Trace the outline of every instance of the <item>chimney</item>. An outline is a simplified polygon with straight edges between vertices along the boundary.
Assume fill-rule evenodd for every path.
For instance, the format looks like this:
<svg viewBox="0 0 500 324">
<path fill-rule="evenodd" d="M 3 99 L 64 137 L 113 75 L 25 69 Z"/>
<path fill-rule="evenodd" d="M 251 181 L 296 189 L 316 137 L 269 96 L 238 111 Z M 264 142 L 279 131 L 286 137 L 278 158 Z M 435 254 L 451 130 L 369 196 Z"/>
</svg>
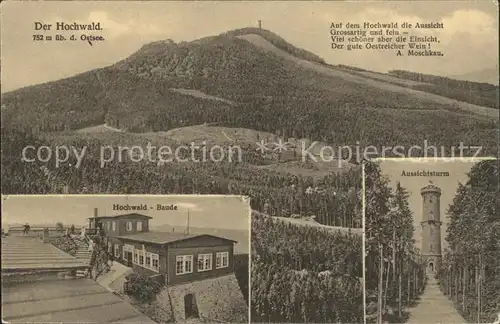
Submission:
<svg viewBox="0 0 500 324">
<path fill-rule="evenodd" d="M 98 217 L 98 208 L 94 208 L 94 216 L 95 218 Z"/>
</svg>

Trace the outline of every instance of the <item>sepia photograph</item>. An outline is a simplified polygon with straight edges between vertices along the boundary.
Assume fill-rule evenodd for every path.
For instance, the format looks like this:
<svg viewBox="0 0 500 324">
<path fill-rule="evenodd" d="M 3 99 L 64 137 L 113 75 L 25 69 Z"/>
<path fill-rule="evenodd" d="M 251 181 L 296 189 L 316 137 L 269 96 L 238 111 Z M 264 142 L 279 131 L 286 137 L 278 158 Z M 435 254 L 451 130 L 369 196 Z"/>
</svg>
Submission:
<svg viewBox="0 0 500 324">
<path fill-rule="evenodd" d="M 53 214 L 13 222 L 7 238 L 14 254 L 19 243 L 43 241 L 45 227 L 52 245 L 71 238 L 84 250 L 99 232 L 95 247 L 102 250 L 102 263 L 67 270 L 67 275 L 95 281 L 127 267 L 134 273 L 128 287 L 138 280 L 160 281 L 165 289 L 154 297 L 126 287 L 118 281 L 113 299 L 131 311 L 122 317 L 140 323 L 137 311 L 156 323 L 184 321 L 279 323 L 356 323 L 406 320 L 407 306 L 415 302 L 428 286 L 429 269 L 422 264 L 420 242 L 414 243 L 410 215 L 396 222 L 404 236 L 395 238 L 379 216 L 389 212 L 379 206 L 365 217 L 363 163 L 375 158 L 497 156 L 499 136 L 498 60 L 498 7 L 497 1 L 434 1 L 431 7 L 415 1 L 9 1 L 1 4 L 1 194 L 9 198 L 18 195 L 218 195 L 221 202 L 231 203 L 229 196 L 247 197 L 250 210 L 245 240 L 224 231 L 205 232 L 209 228 L 238 226 L 232 218 L 223 220 L 213 210 L 205 214 L 208 223 L 194 224 L 196 210 L 173 211 L 171 204 L 140 202 L 156 210 L 136 210 L 138 216 L 129 221 L 129 210 L 113 210 L 111 205 L 89 203 L 79 219 L 58 213 L 54 202 L 25 215 Z M 195 249 L 218 242 L 226 249 L 234 245 L 234 253 L 247 241 L 243 252 L 230 258 L 239 289 L 234 298 L 207 298 L 218 302 L 216 306 L 201 306 L 202 296 L 174 289 L 191 280 L 195 287 L 204 287 L 203 278 L 229 274 L 229 268 L 193 272 L 177 277 L 177 261 L 169 249 L 186 244 Z M 389 246 L 398 239 L 402 297 L 398 298 L 398 286 L 389 285 L 399 268 L 386 267 L 394 251 Z M 57 315 L 23 315 L 24 310 L 12 311 L 8 321 L 59 321 Z M 208 236 L 180 242 L 173 237 L 185 231 L 190 218 L 190 234 L 198 227 Z M 132 239 L 127 227 L 160 226 Z M 197 267 L 198 259 L 179 259 L 179 271 Z M 431 262 L 437 272 L 446 261 L 444 249 L 452 247 L 442 243 L 442 257 Z M 87 251 L 70 251 L 70 263 L 86 259 Z M 485 284 L 482 289 L 481 320 L 490 319 L 485 300 Z M 183 214 L 179 225 L 169 218 L 164 225 L 159 215 Z M 404 200 L 403 190 L 383 196 L 393 205 L 393 194 Z M 474 314 L 468 295 L 465 309 L 460 314 Z M 226 303 L 238 301 L 240 292 L 245 300 L 231 308 Z M 61 255 L 49 245 L 47 255 Z M 211 258 L 199 262 L 217 263 L 215 252 Z M 173 306 L 162 306 L 167 295 Z"/>
<path fill-rule="evenodd" d="M 249 323 L 250 208 L 247 199 L 236 196 L 106 195 L 22 196 L 2 196 L 2 316 L 5 321 L 14 323 L 41 322 L 147 323 Z"/>
<path fill-rule="evenodd" d="M 495 156 L 498 149 L 498 47 L 490 45 L 498 41 L 498 7 L 494 1 L 437 1 L 431 9 L 413 1 L 384 2 L 230 1 L 71 2 L 65 1 L 11 2 L 2 5 L 2 120 L 2 194 L 110 194 L 244 194 L 255 200 L 275 192 L 277 202 L 318 187 L 336 187 L 330 179 L 372 157 L 437 156 Z M 300 191 L 299 181 L 308 182 Z M 342 218 L 342 212 L 331 212 Z"/>
<path fill-rule="evenodd" d="M 365 201 L 366 315 L 367 323 L 496 323 L 500 318 L 500 255 L 499 180 L 499 161 L 494 158 L 478 159 L 382 159 L 364 163 Z"/>
</svg>

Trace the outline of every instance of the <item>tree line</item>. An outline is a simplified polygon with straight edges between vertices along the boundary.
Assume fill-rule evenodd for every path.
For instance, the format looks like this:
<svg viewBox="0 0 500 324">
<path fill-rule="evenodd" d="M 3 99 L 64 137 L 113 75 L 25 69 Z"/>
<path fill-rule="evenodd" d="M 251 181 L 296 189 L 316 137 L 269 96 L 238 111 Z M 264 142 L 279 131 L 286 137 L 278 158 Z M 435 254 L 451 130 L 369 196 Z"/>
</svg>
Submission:
<svg viewBox="0 0 500 324">
<path fill-rule="evenodd" d="M 388 74 L 404 79 L 420 82 L 422 82 L 422 84 L 414 86 L 413 88 L 450 98 L 469 103 L 499 109 L 498 96 L 499 87 L 493 84 L 459 80 L 446 77 L 431 75 L 400 70 L 393 70 L 388 72 Z"/>
<path fill-rule="evenodd" d="M 367 321 L 379 323 L 386 321 L 393 323 L 401 323 L 406 317 L 402 308 L 411 304 L 422 292 L 426 284 L 425 269 L 421 255 L 415 244 L 413 237 L 414 230 L 413 221 L 413 216 L 408 204 L 408 191 L 398 183 L 395 189 L 390 187 L 388 178 L 383 175 L 379 165 L 375 162 L 365 162 L 365 223 L 366 289 Z"/>
<path fill-rule="evenodd" d="M 257 210 L 277 216 L 288 217 L 294 214 L 313 216 L 322 224 L 349 227 L 361 227 L 361 167 L 347 171 L 329 174 L 319 178 L 306 177 L 255 168 L 245 162 L 208 162 L 203 163 L 187 162 L 173 162 L 160 166 L 146 162 L 114 161 L 102 167 L 98 152 L 102 144 L 98 141 L 81 142 L 87 149 L 87 155 L 76 169 L 76 158 L 72 157 L 67 163 L 56 168 L 54 158 L 45 163 L 40 161 L 29 163 L 21 161 L 22 149 L 27 145 L 39 146 L 47 145 L 55 149 L 54 145 L 22 132 L 5 132 L 6 136 L 2 136 L 2 193 L 8 194 L 74 193 L 129 194 L 135 193 L 160 194 L 233 194 L 250 196 L 252 207 Z"/>
<path fill-rule="evenodd" d="M 251 317 L 253 322 L 319 323 L 357 323 L 363 321 L 362 282 L 362 236 L 347 233 L 333 232 L 308 226 L 298 226 L 278 221 L 264 214 L 252 213 L 252 275 L 251 286 L 252 292 Z"/>
<path fill-rule="evenodd" d="M 480 161 L 473 166 L 465 183 L 459 185 L 452 203 L 448 210 L 448 216 L 450 220 L 447 230 L 446 239 L 449 244 L 448 249 L 444 252 L 442 267 L 438 273 L 441 289 L 454 303 L 458 311 L 468 322 L 481 323 L 489 323 L 495 321 L 500 311 L 500 212 L 498 203 L 499 191 L 499 167 L 498 160 Z"/>
</svg>

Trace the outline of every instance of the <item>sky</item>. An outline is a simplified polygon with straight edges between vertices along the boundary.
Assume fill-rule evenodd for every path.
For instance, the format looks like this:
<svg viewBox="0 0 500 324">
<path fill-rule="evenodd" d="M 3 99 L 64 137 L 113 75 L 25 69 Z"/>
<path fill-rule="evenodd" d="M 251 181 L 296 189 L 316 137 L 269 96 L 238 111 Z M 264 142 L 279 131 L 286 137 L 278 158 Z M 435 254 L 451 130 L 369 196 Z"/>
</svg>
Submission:
<svg viewBox="0 0 500 324">
<path fill-rule="evenodd" d="M 107 1 L 93 2 L 55 1 L 5 2 L 1 4 L 2 78 L 2 92 L 71 76 L 93 69 L 108 66 L 127 57 L 149 42 L 161 40 L 188 41 L 242 27 L 257 26 L 257 21 L 262 20 L 262 27 L 276 33 L 292 44 L 310 51 L 324 58 L 328 63 L 351 65 L 382 72 L 392 69 L 403 69 L 418 72 L 449 76 L 460 75 L 485 69 L 498 68 L 498 5 L 495 0 L 465 1 L 447 1 L 424 3 L 420 1 L 329 1 L 325 2 L 305 1 L 282 2 L 186 1 L 165 2 Z M 438 49 L 445 53 L 444 58 L 396 57 L 385 52 L 361 51 L 336 51 L 331 49 L 329 29 L 331 23 L 362 23 L 366 21 L 386 23 L 406 21 L 416 23 L 443 22 L 445 28 L 432 32 L 442 40 Z M 100 22 L 104 30 L 98 33 L 107 39 L 102 42 L 95 42 L 92 47 L 87 42 L 33 41 L 35 21 L 53 25 L 58 21 L 70 23 Z"/>
<path fill-rule="evenodd" d="M 441 189 L 440 208 L 440 214 L 443 224 L 441 230 L 442 251 L 448 246 L 445 240 L 446 234 L 446 229 L 449 222 L 447 215 L 447 211 L 455 196 L 459 183 L 465 184 L 468 180 L 468 173 L 478 160 L 464 159 L 456 159 L 452 161 L 445 158 L 446 161 L 437 161 L 433 159 L 428 160 L 408 159 L 401 159 L 397 160 L 391 159 L 384 160 L 380 162 L 380 166 L 382 173 L 388 177 L 392 188 L 396 188 L 398 182 L 409 192 L 409 207 L 413 214 L 415 233 L 414 237 L 418 248 L 421 248 L 421 227 L 420 222 L 422 219 L 422 197 L 420 193 L 421 188 L 429 184 L 429 181 Z M 421 177 L 413 176 L 403 176 L 401 172 L 424 171 L 448 172 L 450 176 Z"/>
<path fill-rule="evenodd" d="M 113 211 L 113 204 L 128 205 L 147 204 L 148 211 L 139 211 L 138 213 L 153 217 L 150 221 L 150 228 L 166 224 L 179 228 L 186 227 L 189 210 L 190 227 L 240 230 L 249 231 L 250 213 L 250 206 L 247 200 L 239 196 L 171 196 L 109 195 L 35 195 L 31 196 L 19 195 L 12 196 L 2 196 L 2 228 L 6 224 L 54 224 L 61 222 L 66 225 L 74 224 L 88 226 L 87 218 L 94 216 L 94 208 L 98 208 L 98 216 L 109 216 L 129 213 L 133 211 Z M 173 204 L 178 207 L 178 211 L 156 211 L 156 204 L 169 205 Z"/>
</svg>

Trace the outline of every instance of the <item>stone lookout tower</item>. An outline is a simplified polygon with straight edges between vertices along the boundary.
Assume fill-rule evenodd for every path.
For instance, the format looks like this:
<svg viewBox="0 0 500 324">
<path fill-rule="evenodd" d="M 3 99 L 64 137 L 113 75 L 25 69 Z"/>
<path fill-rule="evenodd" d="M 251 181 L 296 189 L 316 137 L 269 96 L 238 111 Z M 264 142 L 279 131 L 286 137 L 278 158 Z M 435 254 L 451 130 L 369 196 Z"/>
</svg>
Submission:
<svg viewBox="0 0 500 324">
<path fill-rule="evenodd" d="M 422 256 L 428 273 L 433 273 L 438 271 L 442 261 L 441 246 L 441 226 L 442 222 L 440 220 L 440 203 L 441 189 L 431 183 L 421 189 L 421 194 L 423 199 L 422 216 L 421 227 L 422 225 L 421 250 Z"/>
</svg>

